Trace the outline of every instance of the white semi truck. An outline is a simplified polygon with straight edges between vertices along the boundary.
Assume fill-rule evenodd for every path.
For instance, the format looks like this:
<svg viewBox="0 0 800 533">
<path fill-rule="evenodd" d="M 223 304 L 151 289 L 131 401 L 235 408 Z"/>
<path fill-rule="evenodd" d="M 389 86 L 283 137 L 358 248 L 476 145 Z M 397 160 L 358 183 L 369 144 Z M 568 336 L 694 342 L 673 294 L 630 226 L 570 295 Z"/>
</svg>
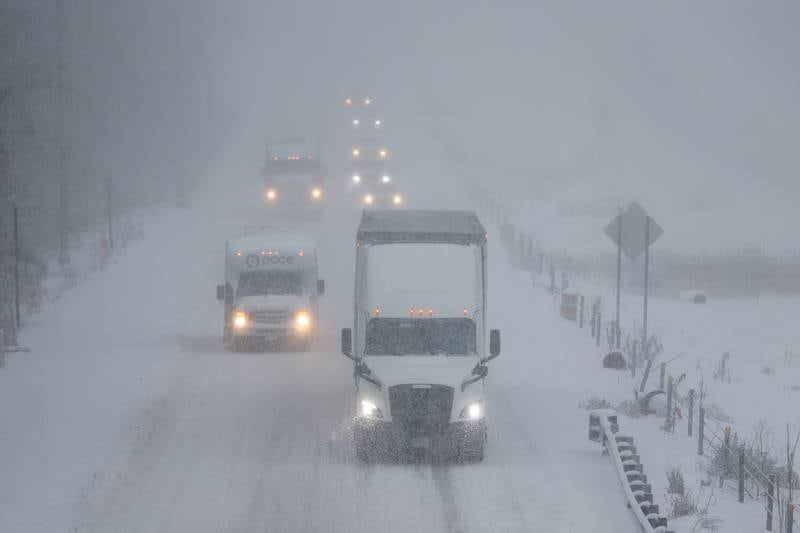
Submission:
<svg viewBox="0 0 800 533">
<path fill-rule="evenodd" d="M 260 345 L 285 346 L 306 351 L 318 331 L 319 321 L 318 302 L 325 289 L 324 281 L 318 278 L 317 252 L 314 238 L 291 226 L 248 226 L 242 235 L 228 240 L 225 250 L 225 284 L 217 287 L 217 298 L 224 303 L 224 343 L 238 351 L 248 347 Z"/>
<path fill-rule="evenodd" d="M 486 363 L 500 354 L 500 334 L 498 329 L 487 333 L 486 297 L 487 293 L 487 239 L 485 230 L 474 212 L 453 211 L 375 210 L 364 211 L 357 233 L 354 328 L 342 329 L 342 352 L 353 360 L 356 390 L 356 412 L 354 420 L 354 440 L 357 457 L 364 460 L 420 448 L 428 450 L 432 455 L 469 461 L 482 460 L 486 433 L 486 404 L 484 384 L 488 371 Z"/>
<path fill-rule="evenodd" d="M 320 215 L 325 205 L 325 183 L 327 170 L 321 159 L 320 143 L 312 144 L 302 139 L 287 139 L 281 142 L 271 143 L 267 146 L 265 163 L 261 170 L 261 175 L 264 181 L 264 200 L 270 211 L 282 214 Z"/>
</svg>

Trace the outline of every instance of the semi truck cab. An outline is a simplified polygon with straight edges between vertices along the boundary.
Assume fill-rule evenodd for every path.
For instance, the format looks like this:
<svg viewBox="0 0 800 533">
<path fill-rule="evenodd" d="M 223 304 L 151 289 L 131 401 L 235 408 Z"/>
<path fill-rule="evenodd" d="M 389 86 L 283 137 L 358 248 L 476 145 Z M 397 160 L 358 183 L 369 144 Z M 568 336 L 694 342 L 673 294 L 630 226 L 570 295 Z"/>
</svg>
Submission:
<svg viewBox="0 0 800 533">
<path fill-rule="evenodd" d="M 494 329 L 487 336 L 486 293 L 486 233 L 474 212 L 458 211 L 410 211 L 378 210 L 364 211 L 357 235 L 354 327 L 342 330 L 342 352 L 354 361 L 356 408 L 354 420 L 354 441 L 357 456 L 363 460 L 418 449 L 426 449 L 435 455 L 479 462 L 483 458 L 487 409 L 484 386 L 488 370 L 486 363 L 500 353 L 500 333 Z"/>
<path fill-rule="evenodd" d="M 224 343 L 237 351 L 256 345 L 275 345 L 307 350 L 312 340 L 318 335 L 319 319 L 319 299 L 325 290 L 324 280 L 318 278 L 317 252 L 314 238 L 291 226 L 251 226 L 246 228 L 244 234 L 228 240 L 225 249 L 225 284 L 217 286 L 217 297 L 224 305 Z"/>
</svg>

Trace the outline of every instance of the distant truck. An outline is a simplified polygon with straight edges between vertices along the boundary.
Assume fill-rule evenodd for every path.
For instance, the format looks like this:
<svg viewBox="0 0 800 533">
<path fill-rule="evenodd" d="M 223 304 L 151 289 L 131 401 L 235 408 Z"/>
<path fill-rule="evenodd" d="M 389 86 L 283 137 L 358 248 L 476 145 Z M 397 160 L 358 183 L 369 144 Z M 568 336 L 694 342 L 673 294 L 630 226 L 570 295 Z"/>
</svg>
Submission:
<svg viewBox="0 0 800 533">
<path fill-rule="evenodd" d="M 302 139 L 290 139 L 275 143 L 267 145 L 265 163 L 261 170 L 261 175 L 264 181 L 264 201 L 271 210 L 283 213 L 318 214 L 323 210 L 325 199 L 325 183 L 327 170 L 321 159 L 321 151 L 318 143 L 313 145 Z"/>
<path fill-rule="evenodd" d="M 488 371 L 486 363 L 500 354 L 500 331 L 487 332 L 487 239 L 485 230 L 474 212 L 456 211 L 364 210 L 357 234 L 354 327 L 342 330 L 342 352 L 354 361 L 357 412 L 354 421 L 354 445 L 359 460 L 372 460 L 385 452 L 396 453 L 424 449 L 436 456 L 472 461 L 482 461 L 486 434 L 486 403 L 484 384 Z"/>
<path fill-rule="evenodd" d="M 317 336 L 319 324 L 318 302 L 325 289 L 324 281 L 318 277 L 317 251 L 314 239 L 292 226 L 248 226 L 243 235 L 228 240 L 225 249 L 225 284 L 217 287 L 217 298 L 224 303 L 224 343 L 238 351 L 258 345 L 284 346 L 307 351 L 313 338 Z"/>
</svg>

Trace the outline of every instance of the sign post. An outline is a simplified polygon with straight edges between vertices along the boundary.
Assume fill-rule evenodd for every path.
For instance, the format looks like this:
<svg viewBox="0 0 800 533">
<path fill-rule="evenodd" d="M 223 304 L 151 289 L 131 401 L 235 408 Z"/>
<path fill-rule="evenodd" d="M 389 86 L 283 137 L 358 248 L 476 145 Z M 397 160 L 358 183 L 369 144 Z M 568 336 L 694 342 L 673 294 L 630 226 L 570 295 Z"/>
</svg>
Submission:
<svg viewBox="0 0 800 533">
<path fill-rule="evenodd" d="M 621 258 L 622 253 L 632 260 L 645 253 L 642 352 L 647 360 L 647 365 L 641 386 L 643 391 L 652 363 L 649 357 L 647 342 L 647 318 L 649 283 L 649 247 L 663 234 L 663 230 L 637 202 L 633 202 L 608 224 L 604 231 L 618 247 L 617 276 L 617 308 L 614 345 L 620 349 L 620 322 Z M 635 364 L 631 372 L 635 375 Z"/>
</svg>

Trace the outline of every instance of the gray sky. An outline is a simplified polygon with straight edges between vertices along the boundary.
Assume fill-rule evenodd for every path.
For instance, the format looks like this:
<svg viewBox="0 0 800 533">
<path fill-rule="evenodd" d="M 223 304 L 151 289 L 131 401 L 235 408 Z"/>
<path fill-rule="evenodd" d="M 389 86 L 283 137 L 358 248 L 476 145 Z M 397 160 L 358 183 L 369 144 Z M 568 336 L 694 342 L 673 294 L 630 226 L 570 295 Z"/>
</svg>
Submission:
<svg viewBox="0 0 800 533">
<path fill-rule="evenodd" d="M 393 134 L 410 139 L 438 127 L 453 139 L 500 188 L 545 190 L 554 203 L 570 197 L 598 198 L 607 204 L 639 198 L 663 218 L 709 215 L 714 235 L 730 233 L 731 214 L 750 209 L 767 213 L 753 222 L 764 233 L 775 225 L 800 221 L 791 211 L 800 198 L 800 162 L 795 154 L 800 132 L 800 58 L 800 5 L 790 1 L 752 2 L 369 2 L 292 2 L 180 0 L 84 0 L 68 3 L 68 71 L 73 83 L 92 96 L 111 129 L 110 159 L 130 170 L 131 179 L 142 174 L 193 173 L 237 144 L 259 146 L 267 136 L 319 131 L 334 138 L 337 103 L 351 91 L 368 91 L 382 100 L 401 126 Z M 791 232 L 779 231 L 775 246 L 798 247 Z"/>
</svg>

